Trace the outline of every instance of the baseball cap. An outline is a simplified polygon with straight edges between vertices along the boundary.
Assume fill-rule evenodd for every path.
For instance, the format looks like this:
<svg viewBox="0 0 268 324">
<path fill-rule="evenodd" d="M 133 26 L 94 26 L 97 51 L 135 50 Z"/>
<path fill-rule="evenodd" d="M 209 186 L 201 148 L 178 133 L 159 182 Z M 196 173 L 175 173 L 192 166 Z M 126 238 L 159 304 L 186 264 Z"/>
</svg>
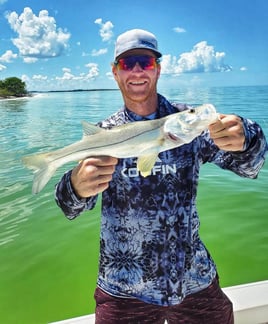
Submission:
<svg viewBox="0 0 268 324">
<path fill-rule="evenodd" d="M 133 29 L 128 31 L 127 31 L 120 35 L 118 37 L 116 41 L 115 48 L 114 58 L 116 59 L 121 55 L 126 52 L 133 49 L 146 49 L 150 50 L 154 52 L 158 58 L 162 56 L 162 55 L 158 50 L 158 43 L 156 38 L 155 35 L 147 31 L 140 29 Z"/>
</svg>

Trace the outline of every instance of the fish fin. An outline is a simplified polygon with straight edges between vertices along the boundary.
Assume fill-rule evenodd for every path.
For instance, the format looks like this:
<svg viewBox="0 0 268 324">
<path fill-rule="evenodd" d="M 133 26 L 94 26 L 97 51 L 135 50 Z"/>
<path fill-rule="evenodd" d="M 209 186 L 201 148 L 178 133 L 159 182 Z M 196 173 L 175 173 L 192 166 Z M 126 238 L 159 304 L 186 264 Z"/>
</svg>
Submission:
<svg viewBox="0 0 268 324">
<path fill-rule="evenodd" d="M 93 124 L 89 123 L 85 121 L 80 122 L 82 123 L 83 131 L 83 135 L 86 136 L 93 135 L 102 131 L 103 131 L 103 129 Z"/>
<path fill-rule="evenodd" d="M 54 174 L 57 168 L 57 167 L 53 166 L 53 164 L 48 162 L 47 159 L 48 153 L 41 153 L 43 154 L 32 155 L 23 157 L 22 160 L 24 164 L 27 168 L 35 170 L 34 171 L 34 176 L 32 188 L 32 193 L 35 194 L 39 193 L 44 187 L 48 182 Z"/>
<path fill-rule="evenodd" d="M 138 157 L 137 166 L 138 169 L 143 177 L 146 177 L 151 174 L 151 171 L 156 161 L 158 156 L 158 152 L 156 153 L 154 153 L 145 155 Z"/>
</svg>

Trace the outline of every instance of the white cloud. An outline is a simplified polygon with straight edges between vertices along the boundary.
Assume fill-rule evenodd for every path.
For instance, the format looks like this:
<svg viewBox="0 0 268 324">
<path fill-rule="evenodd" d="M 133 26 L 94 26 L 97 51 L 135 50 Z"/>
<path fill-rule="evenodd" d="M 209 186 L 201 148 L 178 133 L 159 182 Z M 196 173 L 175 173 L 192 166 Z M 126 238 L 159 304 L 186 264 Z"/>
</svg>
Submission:
<svg viewBox="0 0 268 324">
<path fill-rule="evenodd" d="M 78 76 L 73 75 L 70 68 L 63 68 L 62 71 L 63 71 L 63 75 L 62 76 L 58 76 L 57 75 L 56 80 L 62 80 L 66 81 L 71 80 L 78 80 L 82 77 Z"/>
<path fill-rule="evenodd" d="M 5 66 L 1 64 L 0 65 L 0 71 L 4 71 L 2 70 L 6 69 L 6 66 Z"/>
<path fill-rule="evenodd" d="M 172 56 L 169 54 L 162 56 L 161 65 L 161 73 L 166 74 L 174 74 L 176 69 L 177 62 L 177 58 L 174 56 Z"/>
<path fill-rule="evenodd" d="M 90 54 L 83 51 L 82 53 L 82 57 L 90 56 Z"/>
<path fill-rule="evenodd" d="M 14 11 L 5 15 L 11 27 L 18 35 L 18 37 L 13 39 L 13 43 L 19 50 L 20 54 L 26 58 L 36 58 L 34 59 L 43 58 L 56 57 L 61 55 L 68 46 L 68 41 L 70 37 L 70 33 L 64 32 L 61 28 L 57 28 L 55 19 L 49 15 L 47 10 L 40 10 L 38 17 L 33 13 L 31 8 L 25 7 L 23 12 L 19 15 Z"/>
<path fill-rule="evenodd" d="M 106 73 L 106 77 L 110 80 L 114 80 L 114 76 L 112 72 L 110 71 Z"/>
<path fill-rule="evenodd" d="M 114 26 L 113 25 L 111 21 L 106 21 L 108 22 L 103 23 L 101 18 L 99 18 L 95 20 L 96 25 L 97 24 L 100 25 L 100 30 L 99 32 L 103 42 L 106 42 L 110 40 L 113 36 L 113 32 L 112 30 Z"/>
<path fill-rule="evenodd" d="M 16 59 L 18 55 L 13 53 L 11 50 L 7 50 L 0 58 L 0 61 L 3 62 L 7 63 L 11 63 L 13 59 Z"/>
<path fill-rule="evenodd" d="M 66 71 L 66 73 L 65 71 L 62 77 L 56 77 L 56 79 L 61 80 L 77 80 L 81 77 L 75 76 L 70 72 Z"/>
<path fill-rule="evenodd" d="M 89 70 L 87 74 L 86 75 L 86 79 L 91 79 L 96 78 L 99 74 L 98 64 L 94 63 L 89 63 L 85 65 Z"/>
<path fill-rule="evenodd" d="M 37 61 L 39 59 L 32 57 L 24 57 L 23 60 L 25 63 L 33 63 Z"/>
<path fill-rule="evenodd" d="M 71 69 L 69 68 L 64 67 L 63 69 L 62 67 L 62 70 L 65 74 L 65 72 L 70 73 L 71 71 Z"/>
<path fill-rule="evenodd" d="M 179 33 L 185 33 L 186 31 L 184 28 L 180 27 L 174 27 L 173 30 L 174 32 Z"/>
<path fill-rule="evenodd" d="M 71 70 L 70 68 L 62 68 L 63 74 L 62 76 L 58 76 L 57 75 L 56 80 L 65 81 L 87 81 L 93 79 L 95 79 L 99 74 L 98 64 L 94 63 L 89 63 L 85 65 L 88 69 L 89 69 L 87 73 L 81 73 L 78 75 L 74 75 Z"/>
<path fill-rule="evenodd" d="M 62 74 L 53 77 L 43 74 L 35 74 L 31 76 L 25 75 L 27 74 L 22 75 L 21 79 L 25 82 L 29 91 L 42 91 L 54 89 L 55 90 L 63 90 L 84 89 L 91 88 L 93 83 L 94 84 L 98 81 L 96 80 L 99 75 L 99 71 L 98 64 L 94 63 L 89 63 L 85 65 L 86 69 L 81 73 L 74 73 L 71 68 L 67 67 L 62 68 Z"/>
<path fill-rule="evenodd" d="M 49 76 L 39 74 L 35 74 L 32 76 L 31 77 L 25 74 L 24 73 L 21 77 L 21 80 L 26 83 L 27 87 L 30 91 L 35 90 L 40 90 L 44 89 L 45 90 L 49 90 L 53 89 L 54 81 L 50 83 L 51 80 L 47 77 Z"/>
<path fill-rule="evenodd" d="M 240 71 L 247 71 L 249 69 L 247 67 L 243 66 L 240 68 Z"/>
<path fill-rule="evenodd" d="M 102 48 L 104 49 L 98 49 L 100 50 L 93 49 L 91 53 L 92 56 L 98 56 L 103 55 L 107 53 L 107 48 Z"/>
<path fill-rule="evenodd" d="M 30 82 L 30 78 L 26 75 L 24 73 L 21 77 L 21 80 L 24 82 Z"/>
<path fill-rule="evenodd" d="M 162 73 L 170 74 L 171 73 L 177 74 L 186 73 L 211 72 L 218 72 L 231 71 L 232 67 L 224 63 L 225 53 L 223 52 L 215 52 L 214 47 L 209 45 L 208 45 L 206 41 L 203 41 L 196 44 L 193 48 L 191 52 L 182 53 L 178 59 L 175 57 L 171 57 L 171 55 L 164 55 L 162 61 Z"/>
<path fill-rule="evenodd" d="M 180 55 L 178 62 L 178 72 L 217 72 L 230 71 L 232 68 L 224 63 L 225 52 L 215 52 L 214 47 L 209 45 L 208 45 L 206 41 L 201 42 L 196 44 L 191 52 L 184 53 Z"/>
<path fill-rule="evenodd" d="M 40 75 L 33 75 L 32 79 L 35 80 L 39 80 L 37 81 L 42 80 L 46 80 L 49 78 L 46 76 L 42 75 L 38 74 Z"/>
</svg>

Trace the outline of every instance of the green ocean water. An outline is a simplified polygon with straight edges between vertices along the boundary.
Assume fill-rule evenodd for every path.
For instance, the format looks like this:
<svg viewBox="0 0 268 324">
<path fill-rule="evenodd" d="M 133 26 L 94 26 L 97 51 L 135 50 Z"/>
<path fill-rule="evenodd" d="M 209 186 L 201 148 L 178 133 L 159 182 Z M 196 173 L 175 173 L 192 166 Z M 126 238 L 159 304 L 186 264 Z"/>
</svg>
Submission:
<svg viewBox="0 0 268 324">
<path fill-rule="evenodd" d="M 74 221 L 68 221 L 54 202 L 54 186 L 61 176 L 71 165 L 62 167 L 39 195 L 31 195 L 32 173 L 21 165 L 21 157 L 31 153 L 52 150 L 74 142 L 82 137 L 81 120 L 96 122 L 107 116 L 122 106 L 120 91 L 93 91 L 91 92 L 45 93 L 28 99 L 1 101 L 0 106 L 0 262 L 0 323 L 11 324 L 40 324 L 82 315 L 94 312 L 94 302 L 93 297 L 97 272 L 100 204 L 93 212 L 86 212 Z M 268 164 L 267 161 L 256 180 L 243 179 L 227 171 L 223 171 L 213 165 L 204 165 L 201 172 L 198 196 L 198 206 L 201 222 L 201 235 L 217 264 L 222 286 L 227 286 L 268 279 Z M 161 93 L 173 100 L 193 104 L 212 102 L 221 113 L 234 113 L 259 121 L 268 137 L 268 86 L 259 87 L 234 87 L 199 89 L 161 89 Z"/>
</svg>

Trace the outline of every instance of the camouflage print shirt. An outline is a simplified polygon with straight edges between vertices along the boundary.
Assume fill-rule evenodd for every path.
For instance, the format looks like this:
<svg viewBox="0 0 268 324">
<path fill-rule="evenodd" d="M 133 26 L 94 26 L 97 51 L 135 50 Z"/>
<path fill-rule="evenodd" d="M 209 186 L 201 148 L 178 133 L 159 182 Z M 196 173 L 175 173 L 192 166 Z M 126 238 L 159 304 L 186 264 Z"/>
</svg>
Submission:
<svg viewBox="0 0 268 324">
<path fill-rule="evenodd" d="M 109 187 L 102 195 L 102 205 L 98 286 L 108 293 L 119 297 L 136 298 L 149 303 L 161 305 L 174 305 L 180 303 L 188 295 L 201 290 L 209 286 L 216 275 L 216 268 L 213 261 L 199 236 L 199 219 L 196 207 L 196 199 L 199 170 L 203 163 L 212 162 L 224 169 L 228 169 L 243 177 L 255 178 L 264 162 L 264 156 L 267 149 L 267 143 L 260 127 L 255 123 L 249 120 L 243 119 L 246 138 L 244 151 L 239 153 L 225 152 L 218 149 L 211 139 L 207 130 L 190 143 L 174 149 L 160 153 L 150 176 L 144 178 L 140 175 L 136 165 L 137 158 L 120 159 Z M 62 178 L 55 189 L 56 201 L 64 213 L 69 219 L 73 219 L 84 211 L 94 208 L 97 200 L 97 196 L 86 199 L 78 199 L 72 189 L 69 170 Z M 122 109 L 98 125 L 107 128 L 141 119 L 126 108 Z M 162 96 L 158 94 L 158 111 L 150 118 L 159 118 L 189 108 L 186 104 L 172 104 Z"/>
</svg>

